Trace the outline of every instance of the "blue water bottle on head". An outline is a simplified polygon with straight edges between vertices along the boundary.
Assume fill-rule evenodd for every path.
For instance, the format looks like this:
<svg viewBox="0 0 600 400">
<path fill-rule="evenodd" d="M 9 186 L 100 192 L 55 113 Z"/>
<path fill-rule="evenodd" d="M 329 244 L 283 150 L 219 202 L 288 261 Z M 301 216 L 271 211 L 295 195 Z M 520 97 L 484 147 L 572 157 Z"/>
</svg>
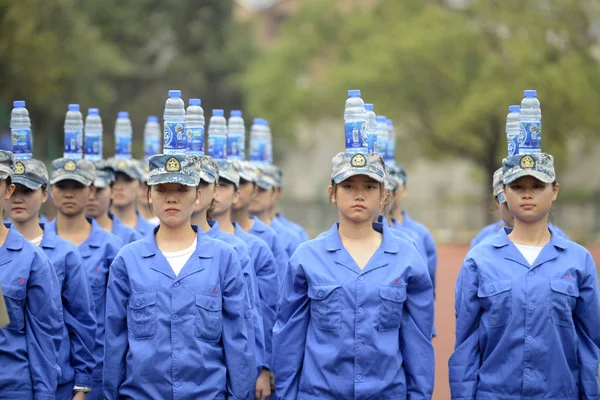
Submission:
<svg viewBox="0 0 600 400">
<path fill-rule="evenodd" d="M 250 133 L 250 155 L 249 159 L 257 165 L 263 165 L 264 161 L 266 158 L 266 147 L 267 135 L 264 123 L 262 118 L 254 118 Z"/>
<path fill-rule="evenodd" d="M 344 118 L 345 124 L 344 128 L 345 132 L 345 141 L 346 153 L 352 154 L 368 152 L 368 146 L 366 132 L 366 121 L 367 115 L 364 102 L 361 98 L 361 94 L 360 90 L 348 90 L 348 98 L 345 104 Z"/>
<path fill-rule="evenodd" d="M 212 116 L 210 119 L 208 129 L 208 155 L 212 157 L 216 160 L 226 160 L 227 156 L 227 122 L 224 116 L 224 110 L 220 109 L 213 109 Z"/>
<path fill-rule="evenodd" d="M 131 121 L 129 117 L 129 113 L 125 111 L 118 112 L 118 117 L 116 121 L 114 134 L 115 138 L 115 157 L 118 159 L 124 159 L 126 160 L 131 159 L 132 131 L 133 131 Z"/>
<path fill-rule="evenodd" d="M 245 127 L 244 120 L 242 117 L 242 111 L 238 110 L 232 110 L 228 122 L 228 159 L 235 161 L 240 161 L 245 160 Z"/>
<path fill-rule="evenodd" d="M 377 139 L 375 148 L 375 152 L 379 153 L 384 158 L 387 152 L 388 139 L 389 135 L 387 122 L 387 118 L 381 114 L 376 117 L 377 129 Z"/>
<path fill-rule="evenodd" d="M 508 156 L 519 154 L 520 125 L 520 105 L 512 105 L 508 107 L 509 113 L 506 119 L 506 130 L 508 150 Z"/>
<path fill-rule="evenodd" d="M 393 121 L 390 119 L 386 119 L 386 122 L 388 130 L 388 136 L 385 155 L 384 156 L 384 161 L 387 166 L 395 165 L 396 141 L 395 129 L 393 125 Z"/>
<path fill-rule="evenodd" d="M 368 153 L 376 152 L 375 151 L 377 140 L 377 126 L 376 115 L 374 111 L 374 105 L 369 103 L 365 105 L 365 110 L 367 113 L 366 123 L 366 127 L 365 131 L 367 136 L 367 149 Z"/>
<path fill-rule="evenodd" d="M 273 144 L 272 135 L 269 123 L 267 119 L 262 119 L 262 124 L 264 125 L 265 135 L 265 156 L 263 161 L 265 165 L 272 165 L 273 161 Z"/>
<path fill-rule="evenodd" d="M 103 126 L 101 117 L 100 117 L 98 108 L 89 108 L 84 127 L 85 151 L 84 158 L 92 162 L 101 161 L 103 154 Z"/>
<path fill-rule="evenodd" d="M 181 90 L 169 90 L 169 97 L 166 102 L 163 116 L 164 122 L 163 139 L 164 137 L 164 154 L 185 154 L 187 145 L 186 126 L 186 113 L 184 101 L 181 98 Z"/>
<path fill-rule="evenodd" d="M 187 137 L 186 153 L 192 155 L 200 156 L 204 155 L 204 143 L 205 123 L 204 112 L 201 106 L 201 100 L 197 98 L 189 99 L 189 105 L 186 111 L 186 125 Z"/>
<path fill-rule="evenodd" d="M 81 113 L 79 104 L 69 104 L 65 119 L 64 128 L 65 135 L 64 138 L 64 158 L 76 160 L 82 159 L 83 153 L 83 118 Z"/>
<path fill-rule="evenodd" d="M 520 108 L 520 126 L 519 149 L 519 154 L 524 154 L 541 153 L 541 148 L 542 126 L 541 122 L 542 116 L 541 109 L 536 90 L 525 90 L 523 99 Z"/>
<path fill-rule="evenodd" d="M 16 159 L 32 159 L 32 149 L 31 122 L 25 101 L 21 100 L 13 101 L 13 108 L 10 121 L 11 134 L 12 150 Z"/>
<path fill-rule="evenodd" d="M 161 142 L 162 144 L 161 130 L 158 117 L 156 116 L 148 116 L 147 121 L 144 128 L 144 155 L 147 160 L 151 155 L 161 154 Z"/>
</svg>

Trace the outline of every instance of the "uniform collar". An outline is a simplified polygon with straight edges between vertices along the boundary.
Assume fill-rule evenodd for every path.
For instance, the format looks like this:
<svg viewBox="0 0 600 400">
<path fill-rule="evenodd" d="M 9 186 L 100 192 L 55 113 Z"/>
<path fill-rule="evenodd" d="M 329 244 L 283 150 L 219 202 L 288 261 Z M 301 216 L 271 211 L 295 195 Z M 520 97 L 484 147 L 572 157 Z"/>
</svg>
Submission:
<svg viewBox="0 0 600 400">
<path fill-rule="evenodd" d="M 205 232 L 206 235 L 212 238 L 216 238 L 220 232 L 220 229 L 217 221 L 213 220 L 207 220 L 208 224 L 209 224 L 210 228 L 207 232 Z"/>
<path fill-rule="evenodd" d="M 388 227 L 383 224 L 375 221 L 372 225 L 374 230 L 382 233 L 382 242 L 381 246 L 385 253 L 396 254 L 399 250 L 397 241 Z M 326 249 L 331 252 L 335 252 L 343 248 L 343 245 L 338 231 L 340 223 L 336 222 L 332 226 L 328 232 L 326 238 Z"/>
<path fill-rule="evenodd" d="M 8 229 L 8 233 L 5 242 L 1 247 L 1 248 L 13 251 L 19 251 L 23 249 L 24 243 L 26 239 L 20 234 L 20 232 L 9 223 L 5 223 L 5 225 Z"/>
<path fill-rule="evenodd" d="M 251 230 L 252 231 L 259 233 L 262 233 L 266 231 L 267 225 L 259 219 L 256 217 L 251 217 L 251 220 L 252 218 L 254 222 L 252 227 Z"/>
<path fill-rule="evenodd" d="M 94 219 L 85 217 L 86 219 L 92 226 L 90 234 L 88 238 L 82 243 L 78 246 L 81 256 L 85 258 L 91 256 L 91 248 L 100 248 L 102 245 L 105 232 L 97 223 Z M 57 227 L 56 223 L 57 219 L 54 220 L 46 224 L 45 225 L 45 232 L 44 237 L 47 231 L 54 235 L 59 236 L 57 232 Z"/>
<path fill-rule="evenodd" d="M 39 223 L 40 227 L 44 232 L 42 240 L 40 244 L 40 247 L 45 248 L 52 249 L 56 248 L 57 242 L 57 238 L 56 231 L 52 229 L 46 229 L 47 224 L 43 223 Z"/>
</svg>

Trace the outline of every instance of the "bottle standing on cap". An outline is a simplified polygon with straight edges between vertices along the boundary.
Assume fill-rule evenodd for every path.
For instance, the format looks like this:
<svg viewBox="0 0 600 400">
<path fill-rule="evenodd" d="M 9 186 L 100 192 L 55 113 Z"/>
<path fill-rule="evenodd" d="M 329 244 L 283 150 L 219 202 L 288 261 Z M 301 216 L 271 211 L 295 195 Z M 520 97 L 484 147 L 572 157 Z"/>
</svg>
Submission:
<svg viewBox="0 0 600 400">
<path fill-rule="evenodd" d="M 387 117 L 380 115 L 376 116 L 377 128 L 377 139 L 375 148 L 375 152 L 377 152 L 383 156 L 387 153 L 388 135 L 389 137 L 387 122 Z"/>
<path fill-rule="evenodd" d="M 366 124 L 366 129 L 365 129 L 367 137 L 367 144 L 368 142 L 367 151 L 368 153 L 375 152 L 377 140 L 377 126 L 376 115 L 374 111 L 374 105 L 369 103 L 370 104 L 365 104 L 365 109 L 367 113 Z"/>
<path fill-rule="evenodd" d="M 365 105 L 362 99 L 360 90 L 348 90 L 348 98 L 345 104 L 344 118 L 345 124 L 345 140 L 346 152 L 352 154 L 368 152 L 368 147 L 366 135 L 366 124 L 367 114 L 365 110 Z"/>
<path fill-rule="evenodd" d="M 245 159 L 245 127 L 244 120 L 242 117 L 242 111 L 238 110 L 232 110 L 228 122 L 228 159 L 234 161 L 241 161 Z"/>
<path fill-rule="evenodd" d="M 181 98 L 181 90 L 169 90 L 169 97 L 166 102 L 163 116 L 164 120 L 164 154 L 185 154 L 187 143 L 187 138 L 185 134 L 186 117 L 186 113 L 184 101 Z"/>
<path fill-rule="evenodd" d="M 525 90 L 523 99 L 520 108 L 520 127 L 519 150 L 519 154 L 524 154 L 541 153 L 541 146 L 542 126 L 541 121 L 542 117 L 540 103 L 538 99 L 536 90 Z"/>
<path fill-rule="evenodd" d="M 85 139 L 85 158 L 93 162 L 100 161 L 103 155 L 103 129 L 102 120 L 99 114 L 98 108 L 89 108 L 85 123 L 84 133 Z"/>
<path fill-rule="evenodd" d="M 221 109 L 213 109 L 212 116 L 210 119 L 208 129 L 208 154 L 216 160 L 225 160 L 227 157 L 227 122 L 224 116 L 224 111 Z"/>
<path fill-rule="evenodd" d="M 264 123 L 262 118 L 255 118 L 252 125 L 250 133 L 250 161 L 254 162 L 257 165 L 263 165 L 266 158 L 267 134 Z"/>
<path fill-rule="evenodd" d="M 27 104 L 22 100 L 18 100 L 13 102 L 14 107 L 11 113 L 10 127 L 11 129 L 12 147 L 15 159 L 28 159 L 32 158 L 32 148 L 31 123 L 28 111 L 25 106 Z"/>
<path fill-rule="evenodd" d="M 144 132 L 144 155 L 147 160 L 151 156 L 155 154 L 159 154 L 161 151 L 161 131 L 159 123 L 157 116 L 149 116 L 145 125 Z"/>
<path fill-rule="evenodd" d="M 69 104 L 65 119 L 64 128 L 65 135 L 64 140 L 65 149 L 64 150 L 64 158 L 78 160 L 82 159 L 83 135 L 82 137 L 83 129 L 83 118 L 81 113 L 79 104 Z"/>
<path fill-rule="evenodd" d="M 390 119 L 386 120 L 388 131 L 388 137 L 385 155 L 384 156 L 384 160 L 386 165 L 390 166 L 395 164 L 395 155 L 396 141 L 395 130 L 393 125 L 393 121 Z"/>
<path fill-rule="evenodd" d="M 118 117 L 115 126 L 115 134 L 114 132 L 116 149 L 115 150 L 115 158 L 118 159 L 128 160 L 131 159 L 132 127 L 131 121 L 129 117 L 129 113 L 125 111 L 118 112 Z"/>
<path fill-rule="evenodd" d="M 201 100 L 196 98 L 189 100 L 189 105 L 186 112 L 186 123 L 187 139 L 186 152 L 190 155 L 200 156 L 204 155 L 204 143 L 205 123 L 204 112 L 201 106 Z"/>
<path fill-rule="evenodd" d="M 509 108 L 509 113 L 506 120 L 506 131 L 508 147 L 508 157 L 519 153 L 520 124 L 520 105 L 510 105 Z"/>
<path fill-rule="evenodd" d="M 266 142 L 265 153 L 265 160 L 264 160 L 266 165 L 272 165 L 273 159 L 273 143 L 271 130 L 269 124 L 268 120 L 263 119 L 263 123 L 265 131 Z"/>
</svg>

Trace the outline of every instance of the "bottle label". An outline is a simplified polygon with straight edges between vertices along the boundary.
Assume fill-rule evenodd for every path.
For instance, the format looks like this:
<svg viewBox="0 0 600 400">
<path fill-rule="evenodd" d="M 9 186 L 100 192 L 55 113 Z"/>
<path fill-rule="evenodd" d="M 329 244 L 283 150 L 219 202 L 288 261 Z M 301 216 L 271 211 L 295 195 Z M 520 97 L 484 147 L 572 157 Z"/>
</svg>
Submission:
<svg viewBox="0 0 600 400">
<path fill-rule="evenodd" d="M 508 154 L 509 157 L 513 155 L 519 154 L 519 145 L 520 135 L 512 134 L 507 134 Z"/>
<path fill-rule="evenodd" d="M 95 134 L 89 134 L 85 136 L 85 152 L 86 156 L 98 157 L 101 158 L 102 154 L 102 136 Z"/>
<path fill-rule="evenodd" d="M 250 145 L 250 161 L 262 162 L 266 160 L 266 144 L 263 140 L 251 140 Z"/>
<path fill-rule="evenodd" d="M 12 129 L 11 132 L 12 146 L 13 152 L 16 156 L 21 154 L 25 154 L 31 156 L 32 152 L 31 137 L 31 129 Z"/>
<path fill-rule="evenodd" d="M 184 134 L 185 130 L 185 122 L 164 122 L 164 149 L 176 149 L 185 150 L 187 145 L 187 136 Z"/>
<path fill-rule="evenodd" d="M 65 131 L 65 135 L 64 144 L 65 146 L 64 153 L 70 155 L 77 155 L 82 156 L 83 138 L 82 131 Z"/>
<path fill-rule="evenodd" d="M 541 150 L 541 141 L 542 131 L 541 122 L 521 122 L 520 126 L 519 145 L 519 149 L 534 150 Z"/>
<path fill-rule="evenodd" d="M 228 154 L 230 159 L 237 160 L 244 160 L 245 151 L 244 136 L 240 134 L 229 134 L 228 139 Z"/>
<path fill-rule="evenodd" d="M 393 163 L 395 160 L 395 142 L 393 141 L 388 141 L 387 145 L 386 150 L 385 160 L 391 163 Z"/>
<path fill-rule="evenodd" d="M 365 121 L 356 121 L 352 122 L 345 122 L 345 144 L 347 149 L 352 148 L 362 148 L 360 147 L 368 148 L 368 141 L 366 133 L 366 125 Z"/>
<path fill-rule="evenodd" d="M 194 155 L 204 155 L 204 135 L 205 131 L 204 127 L 197 127 L 195 128 L 187 128 L 187 133 L 186 137 L 187 141 L 187 151 Z"/>
<path fill-rule="evenodd" d="M 115 155 L 124 158 L 131 158 L 131 137 L 125 136 L 115 136 Z"/>
<path fill-rule="evenodd" d="M 145 139 L 144 147 L 145 157 L 149 158 L 149 157 L 153 155 L 158 154 L 161 152 L 160 147 L 160 139 L 158 138 L 149 138 Z"/>
<path fill-rule="evenodd" d="M 227 158 L 227 136 L 208 136 L 208 155 L 212 157 L 216 160 L 223 160 Z"/>
</svg>

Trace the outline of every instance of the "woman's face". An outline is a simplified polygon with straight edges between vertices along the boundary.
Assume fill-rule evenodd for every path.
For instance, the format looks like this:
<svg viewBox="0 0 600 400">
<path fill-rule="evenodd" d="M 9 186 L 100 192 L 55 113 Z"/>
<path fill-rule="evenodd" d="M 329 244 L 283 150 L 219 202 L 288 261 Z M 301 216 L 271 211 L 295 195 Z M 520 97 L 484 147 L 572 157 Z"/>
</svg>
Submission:
<svg viewBox="0 0 600 400">
<path fill-rule="evenodd" d="M 117 207 L 126 207 L 134 204 L 137 198 L 140 182 L 132 178 L 121 172 L 116 172 L 115 179 L 113 186 L 113 191 L 112 195 L 113 205 Z"/>
<path fill-rule="evenodd" d="M 90 196 L 94 196 L 95 189 L 93 186 L 89 187 L 82 184 L 76 181 L 70 180 L 65 180 L 57 183 L 51 187 L 53 203 L 58 212 L 68 217 L 72 217 L 85 212 Z"/>
<path fill-rule="evenodd" d="M 95 193 L 91 196 L 86 209 L 86 216 L 93 218 L 97 218 L 105 214 L 107 214 L 109 209 L 112 195 L 112 190 L 110 186 L 105 188 L 96 188 Z"/>
<path fill-rule="evenodd" d="M 258 188 L 257 195 L 251 200 L 249 210 L 251 214 L 261 214 L 265 212 L 270 210 L 272 204 L 275 198 L 275 193 L 274 189 L 266 190 L 262 188 Z"/>
<path fill-rule="evenodd" d="M 173 183 L 167 183 L 163 184 L 150 186 L 150 199 L 155 215 L 159 218 L 160 223 L 172 227 L 176 227 L 185 224 L 189 225 L 191 216 L 195 205 L 200 201 L 200 194 L 196 187 L 189 186 Z"/>
<path fill-rule="evenodd" d="M 208 211 L 215 197 L 216 193 L 216 183 L 210 184 L 200 184 L 199 191 L 201 194 L 199 201 L 195 206 L 194 213 L 199 213 L 203 212 Z"/>
<path fill-rule="evenodd" d="M 39 212 L 43 204 L 47 199 L 48 195 L 47 191 L 41 188 L 37 190 L 32 190 L 22 185 L 17 184 L 11 197 L 6 201 L 5 210 L 13 221 L 21 223 L 27 222 L 33 219 L 37 220 L 39 217 Z"/>
<path fill-rule="evenodd" d="M 250 182 L 244 182 L 240 183 L 239 190 L 239 197 L 233 202 L 232 209 L 235 211 L 247 207 L 253 200 L 257 193 L 258 189 L 254 183 Z"/>
<path fill-rule="evenodd" d="M 215 198 L 213 204 L 213 208 L 211 214 L 215 216 L 224 214 L 230 210 L 234 201 L 239 197 L 239 192 L 236 188 L 234 184 L 228 181 L 220 180 L 216 190 Z"/>
<path fill-rule="evenodd" d="M 546 184 L 531 176 L 524 176 L 509 184 L 504 186 L 504 190 L 509 210 L 516 219 L 526 222 L 535 222 L 548 217 L 553 201 L 557 198 L 559 190 L 559 185 Z"/>
<path fill-rule="evenodd" d="M 351 221 L 357 223 L 368 221 L 372 221 L 379 213 L 383 200 L 383 193 L 381 189 L 381 184 L 366 175 L 356 175 L 349 178 L 337 185 L 335 191 L 330 186 L 329 190 L 330 200 L 337 205 L 339 219 Z"/>
</svg>

